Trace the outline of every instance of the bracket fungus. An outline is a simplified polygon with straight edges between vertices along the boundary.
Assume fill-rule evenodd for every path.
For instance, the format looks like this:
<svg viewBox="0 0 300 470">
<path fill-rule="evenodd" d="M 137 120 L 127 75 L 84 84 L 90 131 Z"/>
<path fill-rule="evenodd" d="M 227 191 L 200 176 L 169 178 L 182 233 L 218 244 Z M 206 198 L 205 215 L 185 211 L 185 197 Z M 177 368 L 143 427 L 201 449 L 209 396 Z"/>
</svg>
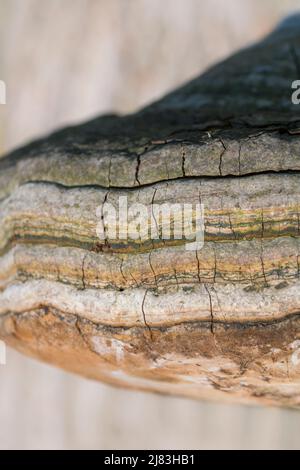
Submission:
<svg viewBox="0 0 300 470">
<path fill-rule="evenodd" d="M 189 83 L 135 114 L 124 116 L 107 115 L 78 126 L 67 128 L 15 151 L 0 159 L 0 338 L 19 351 L 90 378 L 121 386 L 205 399 L 299 407 L 300 403 L 300 137 L 300 108 L 291 101 L 293 81 L 300 79 L 300 18 L 292 17 L 261 42 L 232 56 Z M 152 205 L 179 202 L 204 206 L 204 245 L 200 249 L 186 250 L 186 240 L 138 239 L 117 241 L 107 233 L 102 241 L 98 238 L 99 207 L 104 228 L 104 205 L 117 203 L 120 197 L 126 197 L 129 204 L 142 204 L 150 210 Z M 119 219 L 118 233 L 125 229 Z"/>
</svg>

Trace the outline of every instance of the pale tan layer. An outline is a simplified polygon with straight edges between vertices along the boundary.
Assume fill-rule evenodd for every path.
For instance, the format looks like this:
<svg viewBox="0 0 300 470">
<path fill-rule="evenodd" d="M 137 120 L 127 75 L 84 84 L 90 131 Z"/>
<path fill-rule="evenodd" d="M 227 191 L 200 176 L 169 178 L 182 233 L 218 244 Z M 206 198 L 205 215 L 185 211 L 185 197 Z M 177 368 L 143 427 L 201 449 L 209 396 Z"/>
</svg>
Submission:
<svg viewBox="0 0 300 470">
<path fill-rule="evenodd" d="M 36 310 L 41 306 L 51 307 L 62 311 L 66 314 L 74 314 L 79 317 L 88 319 L 103 325 L 129 327 L 143 325 L 163 327 L 181 323 L 198 321 L 209 322 L 212 327 L 214 322 L 238 322 L 241 326 L 250 322 L 270 322 L 300 313 L 300 301 L 299 294 L 300 280 L 294 281 L 280 287 L 272 286 L 259 290 L 249 290 L 242 287 L 229 284 L 211 286 L 204 284 L 189 286 L 174 287 L 166 292 L 141 288 L 129 289 L 122 292 L 108 289 L 102 290 L 89 289 L 79 290 L 74 287 L 51 281 L 41 280 L 32 280 L 25 283 L 17 282 L 12 284 L 0 293 L 0 316 L 11 312 L 20 313 L 24 311 Z"/>
</svg>

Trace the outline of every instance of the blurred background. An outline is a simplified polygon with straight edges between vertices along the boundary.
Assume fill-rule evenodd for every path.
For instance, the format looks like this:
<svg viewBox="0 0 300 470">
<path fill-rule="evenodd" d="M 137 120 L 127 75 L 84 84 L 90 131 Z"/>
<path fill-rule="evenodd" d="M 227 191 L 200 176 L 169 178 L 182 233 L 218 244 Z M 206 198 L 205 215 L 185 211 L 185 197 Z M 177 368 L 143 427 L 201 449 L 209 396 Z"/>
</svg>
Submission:
<svg viewBox="0 0 300 470">
<path fill-rule="evenodd" d="M 7 87 L 7 105 L 0 105 L 0 155 L 28 141 L 64 125 L 78 122 L 108 111 L 132 112 L 202 72 L 208 67 L 238 49 L 258 40 L 270 31 L 283 16 L 300 9 L 300 0 L 42 0 L 0 0 L 0 80 L 5 80 Z M 8 349 L 6 366 L 0 366 L 0 449 L 177 449 L 263 449 L 300 448 L 300 412 L 205 403 L 144 393 L 119 390 L 74 376 L 22 356 Z"/>
</svg>

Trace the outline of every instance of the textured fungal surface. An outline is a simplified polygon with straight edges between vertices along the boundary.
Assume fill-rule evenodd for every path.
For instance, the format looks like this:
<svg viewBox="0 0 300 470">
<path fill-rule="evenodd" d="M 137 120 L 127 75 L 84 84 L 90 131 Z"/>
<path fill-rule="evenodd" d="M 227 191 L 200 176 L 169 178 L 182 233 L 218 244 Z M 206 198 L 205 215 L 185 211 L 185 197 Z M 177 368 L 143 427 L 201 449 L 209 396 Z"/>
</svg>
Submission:
<svg viewBox="0 0 300 470">
<path fill-rule="evenodd" d="M 129 116 L 104 116 L 82 125 L 65 129 L 0 158 L 0 338 L 18 350 L 84 376 L 123 386 L 199 398 L 299 407 L 300 400 L 300 107 L 291 102 L 291 83 L 300 77 L 300 19 L 295 17 L 283 24 L 262 42 L 238 53 L 191 82 L 137 113 Z M 187 251 L 185 239 L 164 240 L 161 236 L 161 220 L 157 220 L 157 238 L 117 239 L 107 233 L 101 242 L 98 235 L 99 222 L 105 228 L 104 208 L 108 204 L 116 205 L 125 196 L 129 205 L 142 204 L 151 212 L 153 205 L 174 202 L 204 205 L 204 247 Z M 120 234 L 127 228 L 120 219 L 117 227 Z"/>
</svg>

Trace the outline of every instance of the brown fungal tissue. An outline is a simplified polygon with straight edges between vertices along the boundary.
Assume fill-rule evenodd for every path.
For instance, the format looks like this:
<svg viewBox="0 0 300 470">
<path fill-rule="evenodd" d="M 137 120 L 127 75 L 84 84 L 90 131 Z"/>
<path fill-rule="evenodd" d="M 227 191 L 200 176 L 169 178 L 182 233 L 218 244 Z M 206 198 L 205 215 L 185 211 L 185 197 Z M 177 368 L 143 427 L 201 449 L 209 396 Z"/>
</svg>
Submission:
<svg viewBox="0 0 300 470">
<path fill-rule="evenodd" d="M 273 404 L 295 407 L 300 405 L 300 293 L 299 269 L 300 225 L 299 207 L 300 189 L 300 107 L 292 102 L 292 82 L 299 78 L 300 48 L 299 20 L 285 23 L 260 43 L 238 53 L 209 70 L 203 75 L 135 114 L 127 116 L 104 116 L 79 126 L 65 129 L 11 153 L 0 160 L 0 337 L 8 344 L 27 354 L 88 377 L 123 386 L 192 397 L 250 403 Z M 105 207 L 116 204 L 125 197 L 129 205 L 142 204 L 150 213 L 154 204 L 171 203 L 202 204 L 204 211 L 204 245 L 194 250 L 186 249 L 186 239 L 163 240 L 161 219 L 157 220 L 157 238 L 119 239 L 110 236 L 105 219 Z M 125 231 L 124 223 L 118 220 L 118 234 Z M 102 240 L 97 233 L 102 222 L 104 233 Z M 172 222 L 180 216 L 175 209 Z"/>
</svg>

